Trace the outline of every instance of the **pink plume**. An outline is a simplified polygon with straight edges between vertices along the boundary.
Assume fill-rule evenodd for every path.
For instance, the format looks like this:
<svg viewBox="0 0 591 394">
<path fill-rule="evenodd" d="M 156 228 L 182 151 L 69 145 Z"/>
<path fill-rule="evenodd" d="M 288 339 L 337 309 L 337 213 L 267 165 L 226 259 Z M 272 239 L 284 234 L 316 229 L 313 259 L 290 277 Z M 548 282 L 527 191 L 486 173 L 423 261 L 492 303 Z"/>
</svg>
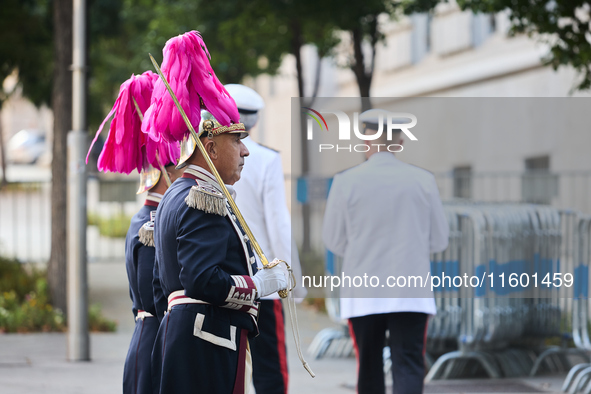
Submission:
<svg viewBox="0 0 591 394">
<path fill-rule="evenodd" d="M 240 118 L 236 104 L 216 76 L 209 62 L 209 52 L 199 32 L 191 31 L 170 39 L 166 44 L 163 51 L 163 61 L 160 69 L 167 80 L 194 128 L 197 129 L 201 119 L 200 114 L 202 101 L 206 109 L 223 125 L 227 126 L 233 123 L 238 123 Z M 141 128 L 153 141 L 181 141 L 187 132 L 187 127 L 164 84 L 162 80 L 158 79 L 155 84 L 150 106 L 146 113 Z"/>
<path fill-rule="evenodd" d="M 150 71 L 147 71 L 137 76 L 133 75 L 121 85 L 118 97 L 113 107 L 99 128 L 93 140 L 87 156 L 86 162 L 88 163 L 88 157 L 92 148 L 108 119 L 114 115 L 105 144 L 98 160 L 98 170 L 103 171 L 116 172 L 128 174 L 135 170 L 139 172 L 149 164 L 156 168 L 160 167 L 155 153 L 158 152 L 163 165 L 177 161 L 180 155 L 178 144 L 169 144 L 164 141 L 158 142 L 147 137 L 141 130 L 142 123 L 134 102 L 134 98 L 142 114 L 148 110 L 155 82 L 158 80 L 158 75 Z"/>
</svg>

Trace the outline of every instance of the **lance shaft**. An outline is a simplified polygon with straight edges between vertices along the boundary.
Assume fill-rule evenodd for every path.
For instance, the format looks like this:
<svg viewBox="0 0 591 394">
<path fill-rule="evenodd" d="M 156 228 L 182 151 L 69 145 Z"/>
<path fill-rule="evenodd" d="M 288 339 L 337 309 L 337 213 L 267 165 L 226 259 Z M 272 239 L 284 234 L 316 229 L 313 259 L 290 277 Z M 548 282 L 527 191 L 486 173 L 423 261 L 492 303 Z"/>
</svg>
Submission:
<svg viewBox="0 0 591 394">
<path fill-rule="evenodd" d="M 215 166 L 211 160 L 198 136 L 176 96 L 163 74 L 158 64 L 151 54 L 149 54 L 151 60 L 154 66 L 165 85 L 189 130 L 196 144 L 206 161 L 212 173 L 215 177 L 224 195 L 228 201 L 233 211 L 252 244 L 255 251 L 259 257 L 263 266 L 267 266 L 269 263 L 259 244 L 254 236 L 233 199 L 226 187 L 224 182 L 218 172 Z M 286 297 L 283 296 L 280 291 L 280 295 L 284 298 Z"/>
</svg>

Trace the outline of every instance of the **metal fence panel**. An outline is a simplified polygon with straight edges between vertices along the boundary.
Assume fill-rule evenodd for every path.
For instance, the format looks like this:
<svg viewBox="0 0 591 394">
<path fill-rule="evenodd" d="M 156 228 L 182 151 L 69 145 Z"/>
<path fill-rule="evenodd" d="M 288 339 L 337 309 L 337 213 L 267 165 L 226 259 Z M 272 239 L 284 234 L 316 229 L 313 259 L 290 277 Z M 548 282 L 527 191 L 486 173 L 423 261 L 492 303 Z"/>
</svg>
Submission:
<svg viewBox="0 0 591 394">
<path fill-rule="evenodd" d="M 9 184 L 0 191 L 0 255 L 9 258 L 14 258 L 21 261 L 43 263 L 48 261 L 50 253 L 51 235 L 51 182 L 23 182 Z M 123 260 L 125 252 L 124 247 L 124 236 L 129 225 L 128 220 L 141 206 L 136 199 L 137 181 L 119 180 L 98 181 L 92 178 L 89 182 L 89 216 L 107 221 L 112 219 L 113 233 L 110 226 L 103 227 L 102 233 L 97 225 L 88 225 L 87 231 L 88 262 L 102 260 Z"/>
</svg>

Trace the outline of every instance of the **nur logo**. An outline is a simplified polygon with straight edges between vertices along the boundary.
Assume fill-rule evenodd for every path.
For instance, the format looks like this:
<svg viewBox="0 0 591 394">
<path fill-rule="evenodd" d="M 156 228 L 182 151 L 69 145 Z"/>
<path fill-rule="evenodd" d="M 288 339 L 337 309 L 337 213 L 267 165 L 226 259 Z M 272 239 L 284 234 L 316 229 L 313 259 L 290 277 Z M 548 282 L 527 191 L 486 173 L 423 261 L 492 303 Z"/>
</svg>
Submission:
<svg viewBox="0 0 591 394">
<path fill-rule="evenodd" d="M 385 131 L 388 141 L 392 141 L 394 132 L 402 131 L 411 141 L 418 141 L 416 137 L 409 129 L 413 127 L 417 124 L 417 119 L 415 115 L 408 113 L 396 113 L 379 109 L 375 111 L 378 117 L 374 121 L 373 129 L 377 129 L 375 134 L 364 134 L 364 127 L 360 130 L 359 112 L 353 112 L 353 123 L 345 112 L 333 110 L 320 112 L 314 109 L 307 107 L 302 107 L 305 114 L 309 116 L 307 120 L 307 140 L 313 140 L 314 132 L 314 121 L 319 127 L 321 131 L 329 131 L 328 125 L 323 114 L 331 114 L 336 116 L 338 123 L 338 138 L 342 141 L 346 141 L 351 140 L 351 123 L 355 137 L 364 141 L 371 141 L 379 139 Z M 344 146 L 336 145 L 336 151 L 343 150 L 362 152 L 369 150 L 369 145 L 365 144 Z M 378 151 L 381 145 L 390 152 L 399 152 L 403 150 L 402 145 L 396 144 L 389 145 L 381 144 L 371 144 L 378 146 Z M 319 151 L 326 150 L 335 149 L 335 145 L 331 144 L 319 144 Z M 392 150 L 394 146 L 398 150 Z"/>
<path fill-rule="evenodd" d="M 313 118 L 319 126 L 322 131 L 323 127 L 319 119 L 317 118 L 320 118 L 326 128 L 326 131 L 328 131 L 328 126 L 326 121 L 322 115 L 317 111 L 311 108 L 307 107 L 302 107 L 302 108 L 307 110 L 313 112 L 313 114 L 309 113 L 305 113 L 312 118 L 312 119 L 308 119 L 308 139 L 311 140 L 312 138 L 312 120 Z"/>
<path fill-rule="evenodd" d="M 392 140 L 392 134 L 394 130 L 401 130 L 410 140 L 417 141 L 418 139 L 408 130 L 416 125 L 417 119 L 415 115 L 408 113 L 395 113 L 384 110 L 380 110 L 377 123 L 378 127 L 377 133 L 372 135 L 366 135 L 360 132 L 359 123 L 359 112 L 353 112 L 353 131 L 356 137 L 365 141 L 378 139 L 382 134 L 384 130 L 384 123 L 386 123 L 386 129 L 388 140 Z M 351 140 L 351 123 L 349 117 L 344 111 L 332 111 L 321 111 L 325 114 L 332 114 L 336 116 L 339 124 L 339 140 Z M 307 122 L 307 140 L 313 140 L 313 120 L 315 120 L 321 130 L 329 130 L 325 119 L 320 112 L 308 107 L 301 108 L 311 112 L 305 112 L 310 118 Z"/>
</svg>

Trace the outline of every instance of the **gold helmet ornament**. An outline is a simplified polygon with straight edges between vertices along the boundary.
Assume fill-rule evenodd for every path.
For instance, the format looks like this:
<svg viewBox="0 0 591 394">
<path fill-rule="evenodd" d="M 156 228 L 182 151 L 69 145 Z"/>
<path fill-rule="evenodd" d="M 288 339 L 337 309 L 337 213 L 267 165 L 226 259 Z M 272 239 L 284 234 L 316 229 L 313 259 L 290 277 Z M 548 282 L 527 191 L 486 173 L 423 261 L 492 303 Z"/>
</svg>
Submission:
<svg viewBox="0 0 591 394">
<path fill-rule="evenodd" d="M 239 133 L 241 139 L 245 138 L 248 134 L 243 123 L 230 124 L 229 126 L 223 126 L 217 121 L 211 113 L 206 110 L 201 110 L 201 120 L 199 125 L 198 136 L 201 137 L 206 136 L 209 138 L 225 133 Z M 179 169 L 184 168 L 187 164 L 187 160 L 191 157 L 194 152 L 197 144 L 189 132 L 182 140 L 180 146 L 180 156 L 178 164 L 176 168 Z"/>
</svg>

